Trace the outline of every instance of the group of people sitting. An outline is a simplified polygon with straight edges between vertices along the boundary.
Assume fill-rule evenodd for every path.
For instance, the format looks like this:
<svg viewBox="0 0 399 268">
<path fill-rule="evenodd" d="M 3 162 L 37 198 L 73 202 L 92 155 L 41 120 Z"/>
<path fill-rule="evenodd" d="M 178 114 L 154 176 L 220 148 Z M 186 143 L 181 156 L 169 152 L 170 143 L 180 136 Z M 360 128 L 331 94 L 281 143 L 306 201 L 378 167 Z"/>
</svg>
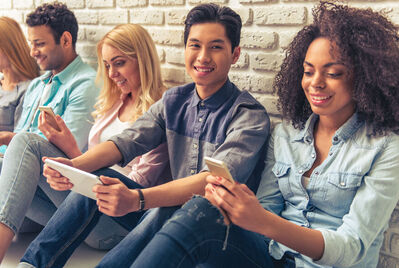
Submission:
<svg viewBox="0 0 399 268">
<path fill-rule="evenodd" d="M 0 17 L 0 71 L 2 75 L 0 89 L 0 140 L 2 147 L 0 182 L 0 263 L 13 239 L 28 220 L 44 227 L 28 247 L 18 267 L 63 267 L 76 248 L 84 242 L 95 248 L 108 250 L 98 267 L 291 267 L 376 267 L 384 233 L 399 197 L 399 34 L 394 25 L 381 14 L 370 9 L 359 9 L 329 1 L 321 1 L 313 8 L 313 22 L 298 32 L 286 51 L 286 56 L 273 84 L 282 118 L 270 135 L 270 121 L 265 108 L 247 92 L 239 90 L 228 78 L 229 69 L 240 57 L 241 18 L 232 8 L 212 4 L 202 4 L 190 9 L 185 20 L 184 35 L 186 72 L 194 82 L 166 90 L 162 80 L 159 60 L 154 43 L 146 30 L 137 24 L 117 25 L 97 43 L 98 74 L 76 54 L 78 23 L 73 13 L 63 3 L 44 3 L 27 16 L 29 47 L 18 24 L 10 18 Z M 95 200 L 73 191 L 70 180 L 43 162 L 48 158 L 97 175 L 103 183 L 94 186 Z M 204 161 L 205 155 L 224 161 L 235 181 L 212 175 Z M 48 113 L 39 111 L 40 106 L 51 107 L 56 115 L 54 125 Z"/>
</svg>

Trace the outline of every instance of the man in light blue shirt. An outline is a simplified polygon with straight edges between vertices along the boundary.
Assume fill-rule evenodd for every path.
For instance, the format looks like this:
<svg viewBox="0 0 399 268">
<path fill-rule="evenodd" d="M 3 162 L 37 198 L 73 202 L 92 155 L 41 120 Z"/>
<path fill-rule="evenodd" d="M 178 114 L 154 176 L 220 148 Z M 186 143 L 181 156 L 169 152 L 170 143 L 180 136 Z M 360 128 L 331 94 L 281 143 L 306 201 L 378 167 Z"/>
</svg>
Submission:
<svg viewBox="0 0 399 268">
<path fill-rule="evenodd" d="M 87 148 L 87 139 L 90 128 L 91 113 L 93 108 L 98 91 L 94 84 L 95 72 L 91 67 L 84 63 L 75 51 L 75 46 L 77 38 L 78 25 L 75 17 L 71 11 L 70 14 L 65 14 L 64 18 L 55 20 L 48 16 L 42 16 L 33 13 L 27 18 L 28 30 L 28 38 L 31 45 L 31 56 L 34 57 L 41 69 L 48 72 L 32 81 L 27 90 L 24 101 L 21 117 L 14 132 L 4 131 L 0 132 L 0 145 L 8 145 L 14 135 L 19 132 L 26 131 L 39 134 L 44 137 L 43 133 L 38 129 L 39 105 L 52 107 L 55 113 L 61 116 L 75 137 L 80 149 L 83 150 Z M 2 146 L 1 153 L 5 152 L 6 146 Z"/>
</svg>

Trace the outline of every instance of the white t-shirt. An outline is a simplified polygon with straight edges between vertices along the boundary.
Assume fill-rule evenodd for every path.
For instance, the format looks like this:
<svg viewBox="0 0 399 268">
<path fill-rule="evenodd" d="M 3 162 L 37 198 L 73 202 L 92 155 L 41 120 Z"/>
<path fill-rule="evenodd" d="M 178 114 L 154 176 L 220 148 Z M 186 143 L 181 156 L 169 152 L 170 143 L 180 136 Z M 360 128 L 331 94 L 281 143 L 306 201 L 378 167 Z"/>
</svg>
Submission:
<svg viewBox="0 0 399 268">
<path fill-rule="evenodd" d="M 124 122 L 120 121 L 119 117 L 115 117 L 117 118 L 114 120 L 108 125 L 104 128 L 99 137 L 100 143 L 109 140 L 109 138 L 115 135 L 120 133 L 125 129 L 129 127 L 134 123 L 130 122 Z M 131 171 L 131 167 L 127 166 L 124 167 L 124 168 L 118 165 L 112 165 L 114 166 L 110 167 L 112 169 L 128 177 L 128 176 Z"/>
</svg>

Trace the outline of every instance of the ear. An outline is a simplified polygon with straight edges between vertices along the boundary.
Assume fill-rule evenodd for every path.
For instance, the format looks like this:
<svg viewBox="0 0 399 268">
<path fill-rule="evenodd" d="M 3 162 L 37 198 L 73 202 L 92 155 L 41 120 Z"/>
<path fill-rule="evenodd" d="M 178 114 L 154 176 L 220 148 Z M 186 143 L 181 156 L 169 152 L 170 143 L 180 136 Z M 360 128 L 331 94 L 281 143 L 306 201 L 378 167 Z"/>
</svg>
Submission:
<svg viewBox="0 0 399 268">
<path fill-rule="evenodd" d="M 72 47 L 72 36 L 70 32 L 66 31 L 65 30 L 61 36 L 60 41 L 60 45 L 64 48 Z"/>
<path fill-rule="evenodd" d="M 239 58 L 240 56 L 241 48 L 238 46 L 234 48 L 233 55 L 232 54 L 233 58 L 233 64 L 235 64 Z"/>
</svg>

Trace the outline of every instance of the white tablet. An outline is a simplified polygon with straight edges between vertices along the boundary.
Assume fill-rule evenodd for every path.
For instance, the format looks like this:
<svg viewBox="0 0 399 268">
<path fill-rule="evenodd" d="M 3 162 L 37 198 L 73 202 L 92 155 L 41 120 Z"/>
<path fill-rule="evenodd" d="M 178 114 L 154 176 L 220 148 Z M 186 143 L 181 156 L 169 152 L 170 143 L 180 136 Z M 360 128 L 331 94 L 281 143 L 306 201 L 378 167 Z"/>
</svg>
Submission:
<svg viewBox="0 0 399 268">
<path fill-rule="evenodd" d="M 93 186 L 97 184 L 102 184 L 102 183 L 98 176 L 92 174 L 70 166 L 64 164 L 50 159 L 46 159 L 45 162 L 47 165 L 60 173 L 65 177 L 67 177 L 73 185 L 71 190 L 96 200 L 95 194 L 92 190 Z"/>
</svg>

